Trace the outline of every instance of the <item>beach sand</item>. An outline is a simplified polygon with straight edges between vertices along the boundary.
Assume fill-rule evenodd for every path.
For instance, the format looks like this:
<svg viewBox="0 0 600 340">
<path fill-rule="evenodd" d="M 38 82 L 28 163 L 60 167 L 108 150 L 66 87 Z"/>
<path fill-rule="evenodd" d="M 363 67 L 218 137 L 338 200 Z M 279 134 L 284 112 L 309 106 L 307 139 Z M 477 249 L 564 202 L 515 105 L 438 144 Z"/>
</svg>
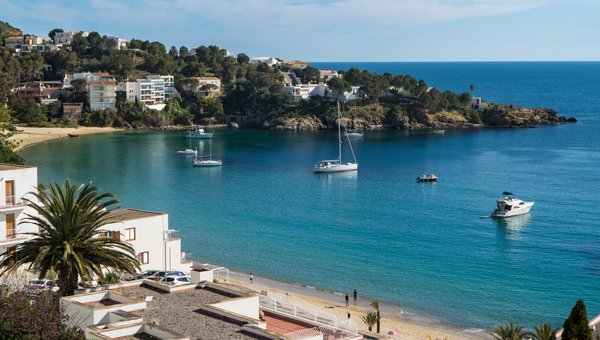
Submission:
<svg viewBox="0 0 600 340">
<path fill-rule="evenodd" d="M 58 128 L 22 127 L 18 126 L 17 129 L 18 132 L 9 139 L 18 142 L 19 144 L 16 150 L 22 150 L 22 149 L 32 145 L 50 140 L 62 138 L 68 138 L 69 133 L 79 134 L 79 136 L 109 133 L 122 131 L 124 130 L 110 127 L 90 127 L 68 128 Z"/>
<path fill-rule="evenodd" d="M 374 311 L 370 306 L 370 300 L 359 297 L 356 304 L 353 300 L 352 292 L 348 292 L 350 301 L 347 308 L 345 304 L 345 299 L 343 295 L 282 282 L 254 275 L 253 283 L 250 284 L 248 274 L 230 272 L 229 281 L 231 283 L 249 288 L 259 292 L 264 290 L 281 295 L 287 292 L 321 309 L 342 319 L 346 318 L 349 311 L 353 320 L 358 326 L 359 330 L 367 330 L 366 326 L 360 318 L 367 313 Z M 466 327 L 462 328 L 441 322 L 432 318 L 421 317 L 410 313 L 401 313 L 397 307 L 380 302 L 381 319 L 381 334 L 387 334 L 392 330 L 399 330 L 399 334 L 389 336 L 394 339 L 451 340 L 456 339 L 493 339 L 486 331 L 481 329 L 477 330 L 465 331 Z M 218 276 L 219 279 L 224 280 L 224 276 Z M 375 326 L 371 332 L 377 331 Z"/>
</svg>

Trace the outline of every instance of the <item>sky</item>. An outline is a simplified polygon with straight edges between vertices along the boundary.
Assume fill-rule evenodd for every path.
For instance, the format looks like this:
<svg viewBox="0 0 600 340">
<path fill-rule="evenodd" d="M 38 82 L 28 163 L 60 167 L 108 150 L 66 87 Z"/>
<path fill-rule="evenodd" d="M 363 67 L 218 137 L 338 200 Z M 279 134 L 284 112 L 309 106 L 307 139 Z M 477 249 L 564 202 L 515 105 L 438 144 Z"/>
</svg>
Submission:
<svg viewBox="0 0 600 340">
<path fill-rule="evenodd" d="M 297 59 L 309 61 L 600 61 L 600 0 L 301 0 L 23 0 L 0 0 L 0 19 L 29 33 L 46 37 L 51 28 L 78 31 L 96 31 L 103 35 L 115 35 L 129 40 L 133 38 L 161 42 L 168 49 L 172 46 L 193 48 L 202 45 L 217 45 L 233 54 L 244 53 L 251 57 L 272 56 L 287 60 Z"/>
</svg>

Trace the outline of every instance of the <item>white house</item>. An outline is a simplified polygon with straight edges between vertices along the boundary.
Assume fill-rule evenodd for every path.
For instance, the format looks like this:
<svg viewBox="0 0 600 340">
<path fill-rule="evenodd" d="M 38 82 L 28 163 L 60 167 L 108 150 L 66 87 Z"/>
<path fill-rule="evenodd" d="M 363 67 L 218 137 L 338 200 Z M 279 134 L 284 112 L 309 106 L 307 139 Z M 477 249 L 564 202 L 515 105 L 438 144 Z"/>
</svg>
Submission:
<svg viewBox="0 0 600 340">
<path fill-rule="evenodd" d="M 272 66 L 276 65 L 280 63 L 278 59 L 271 57 L 253 57 L 255 58 L 250 58 L 249 62 L 252 64 L 264 63 L 270 66 Z"/>
<path fill-rule="evenodd" d="M 111 237 L 125 241 L 133 246 L 136 255 L 140 263 L 142 271 L 151 269 L 174 270 L 182 271 L 188 274 L 191 270 L 192 262 L 185 259 L 184 255 L 181 251 L 181 239 L 173 235 L 178 231 L 169 229 L 168 218 L 168 214 L 134 209 L 117 209 L 110 212 L 109 219 L 115 221 L 103 227 L 102 235 Z"/>
<path fill-rule="evenodd" d="M 125 49 L 127 48 L 127 40 L 120 38 L 116 36 L 109 36 L 108 39 L 115 41 L 116 47 L 118 50 Z"/>
<path fill-rule="evenodd" d="M 488 107 L 488 103 L 484 102 L 481 97 L 472 97 L 471 100 L 471 108 L 475 110 L 482 110 Z"/>
<path fill-rule="evenodd" d="M 119 85 L 119 89 L 126 92 L 126 98 L 127 102 L 137 102 L 143 105 L 152 106 L 157 106 L 160 104 L 164 104 L 168 99 L 173 99 L 175 95 L 174 82 L 174 77 L 171 75 L 150 75 L 143 79 L 138 79 L 134 82 L 127 81 Z M 160 108 L 160 109 L 164 108 L 164 105 Z"/>
<path fill-rule="evenodd" d="M 69 44 L 73 41 L 73 37 L 79 32 L 68 31 L 65 31 L 61 32 L 55 32 L 54 39 L 53 37 L 54 44 Z"/>
<path fill-rule="evenodd" d="M 0 197 L 3 197 L 0 202 L 0 254 L 10 250 L 14 246 L 31 238 L 23 233 L 37 232 L 37 227 L 32 224 L 22 222 L 26 214 L 33 214 L 34 210 L 26 205 L 22 198 L 27 198 L 35 201 L 35 198 L 29 193 L 35 190 L 37 185 L 37 167 L 8 164 L 0 164 Z"/>
<path fill-rule="evenodd" d="M 320 70 L 320 78 L 322 82 L 327 82 L 332 79 L 338 77 L 339 77 L 339 75 L 337 71 L 329 70 Z"/>
</svg>

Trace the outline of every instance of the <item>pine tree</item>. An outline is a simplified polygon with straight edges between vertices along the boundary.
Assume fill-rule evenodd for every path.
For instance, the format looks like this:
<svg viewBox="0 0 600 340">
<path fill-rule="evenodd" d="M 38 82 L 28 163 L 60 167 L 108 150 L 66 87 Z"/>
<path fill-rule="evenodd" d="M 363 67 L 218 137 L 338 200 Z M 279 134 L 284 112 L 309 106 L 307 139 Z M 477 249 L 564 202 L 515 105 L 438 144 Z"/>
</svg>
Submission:
<svg viewBox="0 0 600 340">
<path fill-rule="evenodd" d="M 589 327 L 586 308 L 583 300 L 579 299 L 573 307 L 569 316 L 565 321 L 563 325 L 564 330 L 562 336 L 562 340 L 592 340 L 592 333 Z"/>
</svg>

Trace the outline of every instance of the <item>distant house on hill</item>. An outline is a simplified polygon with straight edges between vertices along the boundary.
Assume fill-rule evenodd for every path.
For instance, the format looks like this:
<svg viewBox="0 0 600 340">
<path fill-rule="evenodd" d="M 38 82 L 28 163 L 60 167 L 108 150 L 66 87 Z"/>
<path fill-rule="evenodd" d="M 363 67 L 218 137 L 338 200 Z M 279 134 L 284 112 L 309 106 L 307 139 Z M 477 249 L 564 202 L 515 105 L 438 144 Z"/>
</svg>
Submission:
<svg viewBox="0 0 600 340">
<path fill-rule="evenodd" d="M 481 97 L 472 97 L 471 102 L 471 108 L 475 110 L 482 110 L 488 107 L 488 103 L 484 102 Z"/>
<path fill-rule="evenodd" d="M 283 66 L 293 70 L 294 69 L 305 69 L 308 65 L 308 63 L 297 60 L 292 60 L 294 61 L 288 61 L 282 62 L 282 64 Z"/>
<path fill-rule="evenodd" d="M 90 111 L 105 110 L 116 110 L 116 89 L 117 85 L 116 80 L 111 74 L 104 72 L 93 73 L 87 72 L 81 73 L 65 74 L 64 83 L 65 88 L 72 88 L 71 81 L 79 79 L 84 79 L 86 82 L 86 90 L 88 94 L 88 98 L 90 107 Z"/>
<path fill-rule="evenodd" d="M 208 98 L 216 97 L 221 95 L 221 80 L 217 77 L 190 77 L 189 80 L 197 82 L 194 84 L 186 83 L 184 82 L 181 87 L 182 90 L 191 93 L 200 98 Z"/>
<path fill-rule="evenodd" d="M 23 86 L 16 89 L 16 96 L 24 100 L 32 99 L 41 104 L 49 104 L 57 101 L 61 94 L 63 86 L 62 82 L 58 81 L 36 81 L 32 82 L 28 82 Z"/>
<path fill-rule="evenodd" d="M 279 64 L 280 62 L 277 58 L 271 57 L 253 57 L 255 58 L 251 58 L 249 62 L 252 64 L 255 64 L 264 63 L 270 66 L 273 66 Z"/>
<path fill-rule="evenodd" d="M 175 97 L 174 78 L 172 75 L 150 75 L 143 79 L 138 79 L 135 81 L 128 81 L 119 84 L 118 90 L 125 91 L 127 102 L 137 102 L 148 107 L 160 110 L 164 109 L 164 105 L 158 106 Z"/>
<path fill-rule="evenodd" d="M 337 71 L 329 70 L 320 70 L 320 77 L 321 81 L 326 83 L 327 82 L 332 79 L 340 76 Z"/>
</svg>

